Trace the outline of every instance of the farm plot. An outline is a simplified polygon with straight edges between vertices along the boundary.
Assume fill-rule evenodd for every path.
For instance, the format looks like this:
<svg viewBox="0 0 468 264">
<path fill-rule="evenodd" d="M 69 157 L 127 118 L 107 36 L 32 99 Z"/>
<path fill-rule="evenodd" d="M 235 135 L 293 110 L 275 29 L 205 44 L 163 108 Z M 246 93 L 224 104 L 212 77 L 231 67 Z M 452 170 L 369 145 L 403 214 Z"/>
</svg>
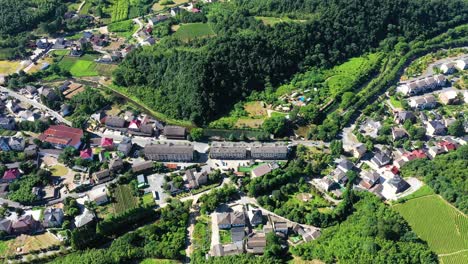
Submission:
<svg viewBox="0 0 468 264">
<path fill-rule="evenodd" d="M 424 240 L 427 241 L 430 248 L 438 254 L 448 254 L 468 249 L 468 217 L 450 205 L 438 195 L 431 195 L 413 199 L 401 204 L 395 205 L 393 208 L 401 214 L 408 222 L 416 234 Z"/>
<path fill-rule="evenodd" d="M 131 186 L 129 185 L 118 185 L 115 190 L 114 196 L 115 196 L 116 201 L 114 204 L 115 214 L 118 215 L 130 209 L 135 208 L 138 206 L 138 200 L 137 198 L 133 196 L 133 191 Z"/>
<path fill-rule="evenodd" d="M 377 63 L 381 54 L 375 53 L 367 56 L 353 58 L 346 62 L 336 67 L 335 67 L 325 74 L 326 79 L 325 84 L 329 89 L 331 94 L 335 96 L 344 92 L 351 90 L 353 84 L 358 80 L 366 76 Z"/>
<path fill-rule="evenodd" d="M 189 24 L 182 24 L 179 29 L 178 29 L 174 35 L 174 37 L 179 39 L 183 41 L 189 41 L 193 39 L 207 37 L 214 36 L 215 34 L 210 25 L 206 23 L 191 23 Z"/>
<path fill-rule="evenodd" d="M 125 20 L 128 18 L 129 2 L 128 0 L 115 0 L 115 1 L 112 7 L 111 21 L 114 22 Z"/>
</svg>

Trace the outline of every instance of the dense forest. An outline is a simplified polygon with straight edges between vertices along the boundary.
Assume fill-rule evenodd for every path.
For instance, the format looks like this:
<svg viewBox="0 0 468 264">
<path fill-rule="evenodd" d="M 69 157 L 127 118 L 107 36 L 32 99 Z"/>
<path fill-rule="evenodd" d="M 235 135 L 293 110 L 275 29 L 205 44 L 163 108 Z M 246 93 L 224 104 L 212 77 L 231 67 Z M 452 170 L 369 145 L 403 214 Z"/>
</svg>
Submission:
<svg viewBox="0 0 468 264">
<path fill-rule="evenodd" d="M 438 193 L 465 213 L 468 213 L 468 146 L 461 146 L 458 150 L 444 155 L 437 156 L 434 160 L 420 159 L 409 162 L 402 167 L 402 174 L 406 177 L 423 177 L 424 181 Z"/>
<path fill-rule="evenodd" d="M 316 240 L 309 243 L 302 244 L 292 249 L 293 254 L 300 256 L 306 260 L 320 259 L 326 263 L 408 263 L 414 264 L 419 263 L 438 263 L 437 257 L 428 247 L 425 243 L 418 238 L 411 230 L 409 226 L 400 215 L 385 205 L 372 194 L 368 193 L 360 193 L 361 199 L 354 207 L 355 212 L 343 222 L 339 225 L 336 225 L 323 231 L 321 237 Z"/>
<path fill-rule="evenodd" d="M 312 67 L 329 68 L 346 59 L 375 49 L 385 40 L 386 45 L 391 47 L 403 38 L 407 41 L 425 38 L 455 25 L 465 22 L 468 18 L 468 6 L 465 1 L 428 1 L 418 0 L 380 1 L 345 0 L 323 1 L 306 0 L 284 1 L 277 0 L 263 1 L 246 1 L 240 0 L 229 3 L 223 3 L 207 6 L 204 10 L 210 24 L 216 33 L 217 37 L 200 39 L 185 43 L 170 38 L 154 47 L 142 48 L 129 55 L 115 72 L 114 79 L 116 84 L 128 87 L 128 92 L 135 95 L 151 107 L 171 117 L 189 120 L 201 125 L 228 112 L 236 102 L 245 97 L 255 90 L 262 90 L 267 86 L 275 87 L 285 82 L 295 73 Z M 278 23 L 273 26 L 264 25 L 255 15 L 272 15 L 279 17 L 288 15 L 302 19 L 300 23 Z"/>
</svg>

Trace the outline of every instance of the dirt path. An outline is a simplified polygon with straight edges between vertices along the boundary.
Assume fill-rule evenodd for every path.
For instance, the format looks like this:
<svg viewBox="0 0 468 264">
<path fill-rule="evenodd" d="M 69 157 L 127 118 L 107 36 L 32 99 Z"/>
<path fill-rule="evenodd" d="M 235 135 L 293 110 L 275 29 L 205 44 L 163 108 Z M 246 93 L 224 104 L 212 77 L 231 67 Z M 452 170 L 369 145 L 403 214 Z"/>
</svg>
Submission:
<svg viewBox="0 0 468 264">
<path fill-rule="evenodd" d="M 468 249 L 462 249 L 464 250 L 460 250 L 455 252 L 444 254 L 439 254 L 438 257 L 442 257 L 454 255 L 464 252 L 467 252 L 468 250 Z"/>
</svg>

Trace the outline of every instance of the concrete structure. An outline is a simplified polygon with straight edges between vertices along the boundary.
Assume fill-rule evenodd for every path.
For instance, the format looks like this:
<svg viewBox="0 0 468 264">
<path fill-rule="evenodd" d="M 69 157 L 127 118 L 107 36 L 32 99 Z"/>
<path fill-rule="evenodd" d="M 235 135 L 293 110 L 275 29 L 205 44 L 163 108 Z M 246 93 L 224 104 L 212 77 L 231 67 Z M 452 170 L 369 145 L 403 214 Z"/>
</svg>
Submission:
<svg viewBox="0 0 468 264">
<path fill-rule="evenodd" d="M 247 151 L 248 145 L 244 143 L 220 142 L 214 142 L 211 147 L 210 150 L 210 158 L 213 159 L 239 160 L 246 159 L 247 159 Z"/>
<path fill-rule="evenodd" d="M 146 158 L 151 160 L 158 161 L 186 161 L 184 162 L 192 161 L 194 156 L 193 154 L 194 150 L 193 145 L 187 143 L 183 144 L 163 143 L 159 143 L 161 144 L 146 145 L 144 149 L 144 154 Z"/>
</svg>

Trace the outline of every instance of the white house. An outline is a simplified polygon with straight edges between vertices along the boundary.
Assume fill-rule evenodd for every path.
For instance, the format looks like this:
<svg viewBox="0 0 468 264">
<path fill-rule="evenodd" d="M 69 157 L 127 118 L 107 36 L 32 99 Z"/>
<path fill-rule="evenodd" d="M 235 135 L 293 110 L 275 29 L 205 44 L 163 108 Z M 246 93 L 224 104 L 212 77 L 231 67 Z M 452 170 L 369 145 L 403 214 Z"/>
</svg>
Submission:
<svg viewBox="0 0 468 264">
<path fill-rule="evenodd" d="M 468 69 L 468 57 L 464 57 L 464 58 L 459 59 L 455 61 L 456 65 L 456 68 L 461 71 L 462 70 L 464 70 Z"/>
<path fill-rule="evenodd" d="M 101 186 L 103 187 L 97 188 L 88 192 L 87 195 L 90 201 L 94 201 L 97 205 L 100 205 L 105 203 L 108 202 L 107 189 L 105 186 Z"/>
<path fill-rule="evenodd" d="M 456 67 L 455 69 L 456 63 L 454 62 L 448 62 L 450 63 L 445 63 L 441 65 L 440 69 L 442 73 L 447 74 L 451 74 L 456 71 Z"/>
</svg>

